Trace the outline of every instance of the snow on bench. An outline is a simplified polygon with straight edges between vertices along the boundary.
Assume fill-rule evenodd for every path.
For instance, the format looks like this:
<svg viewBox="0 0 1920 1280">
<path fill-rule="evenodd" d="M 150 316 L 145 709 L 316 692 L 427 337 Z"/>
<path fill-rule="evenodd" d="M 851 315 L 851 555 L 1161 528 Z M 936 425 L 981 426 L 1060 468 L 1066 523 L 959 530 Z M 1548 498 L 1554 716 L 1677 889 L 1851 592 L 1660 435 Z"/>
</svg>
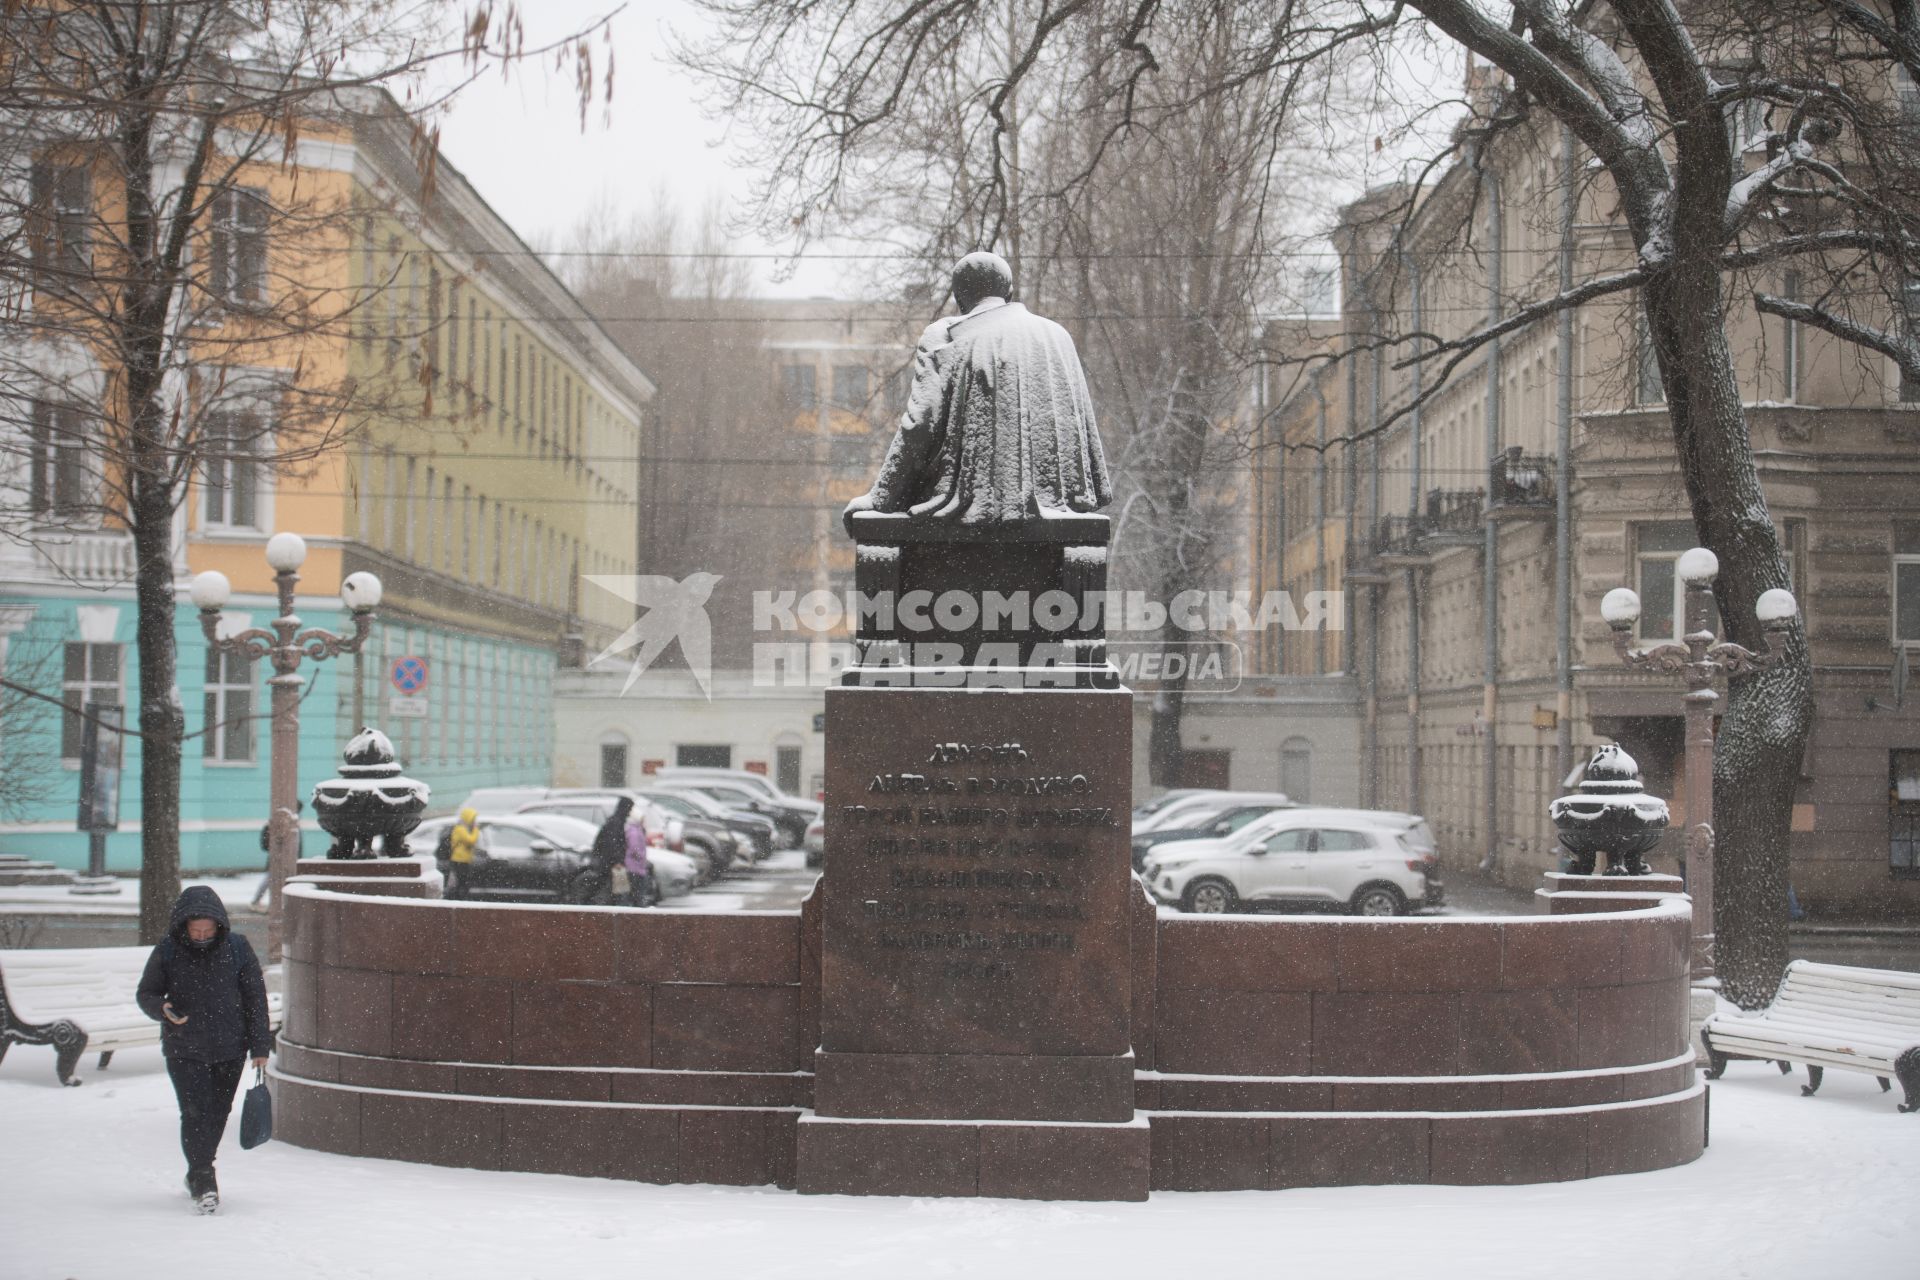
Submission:
<svg viewBox="0 0 1920 1280">
<path fill-rule="evenodd" d="M 1766 1009 L 1753 1014 L 1719 1014 L 1707 1020 L 1700 1033 L 1709 1058 L 1708 1079 L 1719 1079 L 1731 1059 L 1777 1061 L 1785 1074 L 1793 1061 L 1806 1065 L 1810 1082 L 1801 1089 L 1807 1097 L 1818 1091 L 1827 1067 L 1876 1075 L 1883 1090 L 1890 1090 L 1888 1076 L 1898 1077 L 1906 1096 L 1898 1111 L 1920 1111 L 1920 974 L 1798 961 L 1789 964 L 1776 997 Z"/>
<path fill-rule="evenodd" d="M 159 1043 L 162 1028 L 139 1009 L 134 997 L 151 947 L 118 947 L 0 951 L 0 1060 L 14 1043 L 55 1047 L 57 1077 L 68 1086 L 82 1083 L 72 1074 L 82 1055 L 90 1049 L 100 1054 L 98 1068 L 106 1068 L 116 1050 Z M 268 993 L 270 1024 L 277 1029 L 281 1016 L 281 995 Z"/>
</svg>

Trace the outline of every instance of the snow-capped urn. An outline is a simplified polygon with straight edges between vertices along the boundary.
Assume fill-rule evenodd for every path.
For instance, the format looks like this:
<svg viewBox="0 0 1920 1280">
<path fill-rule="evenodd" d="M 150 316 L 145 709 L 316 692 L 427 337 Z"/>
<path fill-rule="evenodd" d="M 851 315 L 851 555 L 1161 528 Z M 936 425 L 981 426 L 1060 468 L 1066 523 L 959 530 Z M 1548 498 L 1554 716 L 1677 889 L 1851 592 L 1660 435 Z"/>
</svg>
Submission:
<svg viewBox="0 0 1920 1280">
<path fill-rule="evenodd" d="M 331 859 L 362 859 L 375 857 L 374 840 L 379 837 L 385 857 L 406 857 L 410 853 L 405 836 L 419 824 L 431 791 L 426 784 L 403 776 L 390 740 L 380 730 L 367 726 L 351 739 L 344 751 L 338 777 L 316 785 L 311 796 L 319 825 L 335 838 L 326 856 Z"/>
<path fill-rule="evenodd" d="M 1550 803 L 1549 812 L 1562 844 L 1571 854 L 1573 873 L 1591 876 L 1595 871 L 1597 856 L 1606 854 L 1608 875 L 1646 875 L 1652 872 L 1642 855 L 1656 845 L 1670 821 L 1667 802 L 1644 791 L 1636 761 L 1615 743 L 1599 748 L 1588 762 L 1577 794 L 1561 797 Z"/>
</svg>

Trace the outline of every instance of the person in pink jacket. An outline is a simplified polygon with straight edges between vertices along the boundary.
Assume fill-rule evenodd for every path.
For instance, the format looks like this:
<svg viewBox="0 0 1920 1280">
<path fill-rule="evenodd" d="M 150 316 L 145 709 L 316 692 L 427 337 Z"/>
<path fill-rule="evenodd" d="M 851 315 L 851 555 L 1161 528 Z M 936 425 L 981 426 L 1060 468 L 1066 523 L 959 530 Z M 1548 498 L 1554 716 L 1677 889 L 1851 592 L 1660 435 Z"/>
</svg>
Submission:
<svg viewBox="0 0 1920 1280">
<path fill-rule="evenodd" d="M 625 825 L 626 849 L 624 863 L 629 882 L 628 905 L 638 907 L 653 905 L 656 900 L 648 855 L 648 833 L 637 814 Z"/>
</svg>

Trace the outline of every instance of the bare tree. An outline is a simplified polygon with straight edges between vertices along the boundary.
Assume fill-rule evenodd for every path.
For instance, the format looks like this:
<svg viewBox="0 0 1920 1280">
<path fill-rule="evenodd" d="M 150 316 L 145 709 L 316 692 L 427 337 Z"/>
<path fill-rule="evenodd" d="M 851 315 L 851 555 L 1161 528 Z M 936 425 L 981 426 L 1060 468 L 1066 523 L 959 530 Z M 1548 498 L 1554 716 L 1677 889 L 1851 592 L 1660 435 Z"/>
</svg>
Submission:
<svg viewBox="0 0 1920 1280">
<path fill-rule="evenodd" d="M 811 524 L 797 503 L 768 502 L 783 473 L 806 465 L 805 443 L 771 428 L 779 416 L 766 346 L 767 328 L 750 301 L 752 274 L 726 229 L 723 204 L 711 197 L 688 218 L 662 186 L 645 209 L 622 214 L 605 197 L 563 234 L 554 257 L 558 271 L 621 347 L 645 369 L 658 388 L 649 408 L 652 446 L 640 459 L 642 565 L 646 571 L 681 578 L 696 571 L 719 574 L 723 583 L 712 598 L 713 660 L 719 667 L 743 668 L 751 663 L 750 589 L 780 550 L 808 544 Z"/>
<path fill-rule="evenodd" d="M 339 343 L 385 281 L 350 287 L 345 266 L 354 202 L 350 186 L 303 166 L 306 149 L 348 139 L 367 114 L 396 114 L 411 126 L 424 183 L 431 185 L 436 119 L 456 89 L 486 68 L 564 50 L 585 98 L 595 84 L 589 45 L 581 37 L 528 51 L 513 4 L 483 0 L 464 15 L 447 0 L 105 0 L 91 4 L 10 5 L 0 29 L 0 193 L 0 285 L 7 297 L 3 411 L 22 454 L 5 524 L 16 538 L 51 527 L 123 527 L 133 540 L 140 708 L 143 940 L 161 937 L 178 883 L 180 753 L 185 717 L 177 686 L 174 631 L 176 516 L 197 485 L 242 508 L 261 469 L 299 470 L 334 446 L 347 423 L 394 408 L 397 386 L 357 384 L 313 354 Z M 423 74 L 438 63 L 456 69 L 452 88 L 429 92 Z"/>
<path fill-rule="evenodd" d="M 1166 43 L 1148 77 L 1123 46 L 1132 30 L 1129 6 L 1004 1 L 881 18 L 854 5 L 709 4 L 721 25 L 712 43 L 682 49 L 683 60 L 718 83 L 727 114 L 750 120 L 764 142 L 757 218 L 767 232 L 848 237 L 888 251 L 878 278 L 896 295 L 938 311 L 950 263 L 969 250 L 990 246 L 1009 258 L 1021 298 L 1074 332 L 1095 391 L 1116 482 L 1113 583 L 1165 602 L 1181 591 L 1215 585 L 1232 570 L 1230 475 L 1247 457 L 1249 426 L 1239 413 L 1254 363 L 1257 316 L 1282 304 L 1285 228 L 1323 176 L 1299 142 L 1288 106 L 1304 87 L 1329 94 L 1338 86 L 1328 64 L 1304 63 L 1297 76 L 1243 75 L 1271 35 L 1259 17 L 1224 6 L 1198 6 L 1167 17 Z M 1149 773 L 1162 786 L 1180 782 L 1184 682 L 1175 678 L 1155 695 Z M 1294 175 L 1290 188 L 1274 183 L 1276 167 Z"/>
<path fill-rule="evenodd" d="M 1877 200 L 1870 190 L 1852 215 L 1808 218 L 1802 227 L 1775 210 L 1842 194 L 1862 159 L 1857 146 L 1843 152 L 1836 118 L 1889 95 L 1836 90 L 1867 45 L 1887 69 L 1912 59 L 1920 16 L 1906 0 L 1876 10 L 1839 0 L 1799 7 L 1806 25 L 1787 31 L 1767 7 L 1726 0 L 1677 7 L 1664 0 L 1511 0 L 1405 0 L 1405 4 L 1278 5 L 1247 21 L 1254 32 L 1209 82 L 1167 94 L 1167 107 L 1193 113 L 1259 79 L 1292 86 L 1314 60 L 1365 50 L 1384 73 L 1408 33 L 1436 32 L 1503 73 L 1506 89 L 1467 132 L 1485 139 L 1543 120 L 1564 128 L 1605 178 L 1633 256 L 1619 269 L 1525 301 L 1463 336 L 1394 335 L 1396 358 L 1423 368 L 1422 393 L 1431 397 L 1472 350 L 1566 310 L 1616 293 L 1637 295 L 1657 364 L 1692 522 L 1723 568 L 1715 589 L 1733 640 L 1763 648 L 1753 606 L 1765 590 L 1788 586 L 1788 566 L 1760 488 L 1727 331 L 1728 309 L 1741 301 L 1743 273 L 1796 256 L 1856 252 L 1887 231 L 1859 213 Z M 970 176 L 975 189 L 1009 190 L 1009 107 L 1031 92 L 1052 92 L 1081 112 L 1095 99 L 1110 106 L 1112 125 L 1070 186 L 1098 190 L 1097 170 L 1123 153 L 1111 144 L 1153 124 L 1149 90 L 1190 47 L 1185 28 L 1200 10 L 1225 23 L 1241 6 L 1074 0 L 1027 5 L 1009 43 L 1006 0 L 960 0 L 944 5 L 875 6 L 865 1 L 707 0 L 726 46 L 691 52 L 733 89 L 733 105 L 770 130 L 783 161 L 768 189 L 767 213 L 784 203 L 792 225 L 808 233 L 863 174 L 862 160 L 899 117 L 923 129 L 955 68 L 980 65 L 986 41 L 1011 51 L 999 74 L 959 100 L 958 116 L 985 145 Z M 1803 629 L 1796 628 L 1784 661 L 1732 680 L 1714 778 L 1720 818 L 1719 970 L 1732 997 L 1750 1007 L 1770 998 L 1785 959 L 1786 870 L 1793 785 L 1812 723 L 1811 673 Z M 1878 280 L 1903 305 L 1850 335 L 1869 347 L 1877 326 L 1889 355 L 1909 334 L 1906 245 L 1879 243 Z M 1760 159 L 1752 161 L 1728 121 L 1763 103 Z M 1776 295 L 1757 305 L 1840 330 L 1840 308 L 1795 312 Z M 1073 54 L 1081 97 L 1064 94 L 1058 71 Z"/>
</svg>

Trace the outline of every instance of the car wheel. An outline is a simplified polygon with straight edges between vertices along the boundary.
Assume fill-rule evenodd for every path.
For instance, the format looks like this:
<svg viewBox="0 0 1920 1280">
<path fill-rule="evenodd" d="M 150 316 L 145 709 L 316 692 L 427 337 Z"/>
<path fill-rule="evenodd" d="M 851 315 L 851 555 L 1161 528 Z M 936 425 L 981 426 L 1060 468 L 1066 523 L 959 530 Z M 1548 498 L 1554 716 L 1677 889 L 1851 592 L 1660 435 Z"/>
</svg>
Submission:
<svg viewBox="0 0 1920 1280">
<path fill-rule="evenodd" d="M 1362 916 L 1392 916 L 1404 914 L 1408 908 L 1406 898 L 1397 888 L 1386 884 L 1374 884 L 1361 887 L 1350 901 L 1351 914 Z"/>
<path fill-rule="evenodd" d="M 1229 913 L 1235 909 L 1237 898 L 1234 889 L 1225 880 L 1209 877 L 1196 880 L 1188 886 L 1182 898 L 1182 909 L 1190 913 L 1213 914 Z"/>
</svg>

